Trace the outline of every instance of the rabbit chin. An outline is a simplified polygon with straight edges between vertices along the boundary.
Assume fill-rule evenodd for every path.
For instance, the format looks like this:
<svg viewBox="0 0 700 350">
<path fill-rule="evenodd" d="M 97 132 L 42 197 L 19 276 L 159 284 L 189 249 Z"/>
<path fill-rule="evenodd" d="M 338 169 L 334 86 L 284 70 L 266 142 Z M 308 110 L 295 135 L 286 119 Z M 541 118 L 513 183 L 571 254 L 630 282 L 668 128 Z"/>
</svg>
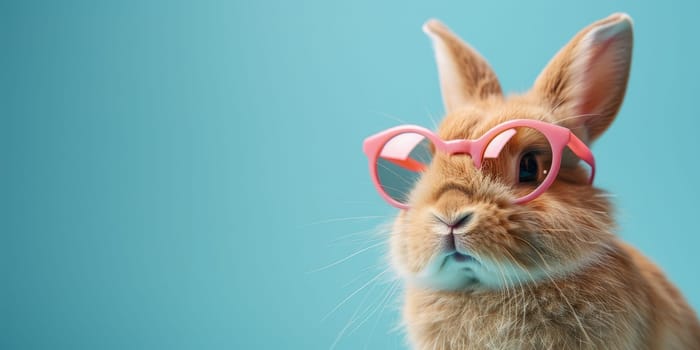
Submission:
<svg viewBox="0 0 700 350">
<path fill-rule="evenodd" d="M 448 254 L 441 254 L 433 258 L 426 266 L 423 270 L 416 274 L 408 277 L 408 281 L 419 287 L 430 289 L 453 291 L 464 290 L 475 290 L 483 288 L 485 283 L 488 279 L 483 273 L 483 268 L 480 263 L 470 256 L 466 255 L 461 255 L 466 258 L 456 258 L 455 252 Z"/>
<path fill-rule="evenodd" d="M 441 253 L 432 258 L 426 266 L 419 272 L 415 274 L 404 274 L 408 283 L 420 288 L 444 291 L 466 291 L 475 292 L 507 289 L 513 286 L 519 286 L 560 277 L 575 271 L 582 266 L 578 264 L 560 265 L 550 270 L 535 269 L 525 270 L 521 267 L 502 261 L 494 261 L 478 260 L 467 254 L 455 253 Z"/>
</svg>

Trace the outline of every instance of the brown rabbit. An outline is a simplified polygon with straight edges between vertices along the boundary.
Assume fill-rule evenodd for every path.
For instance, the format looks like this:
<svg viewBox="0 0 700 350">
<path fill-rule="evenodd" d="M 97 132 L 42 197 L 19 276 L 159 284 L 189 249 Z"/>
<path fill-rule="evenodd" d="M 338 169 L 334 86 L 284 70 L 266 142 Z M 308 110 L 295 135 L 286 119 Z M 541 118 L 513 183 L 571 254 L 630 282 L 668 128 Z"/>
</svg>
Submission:
<svg viewBox="0 0 700 350">
<path fill-rule="evenodd" d="M 556 180 L 546 192 L 524 205 L 510 202 L 517 185 L 503 183 L 513 175 L 493 173 L 508 171 L 495 160 L 478 170 L 465 155 L 448 155 L 435 152 L 434 158 L 410 193 L 410 209 L 401 211 L 395 221 L 391 238 L 391 262 L 406 284 L 403 318 L 412 346 L 417 349 L 700 349 L 700 325 L 696 316 L 681 294 L 652 262 L 616 237 L 611 205 L 605 192 L 589 185 L 581 164 L 565 159 Z M 535 119 L 567 127 L 588 145 L 596 140 L 612 122 L 622 103 L 628 78 L 633 40 L 631 18 L 625 14 L 614 14 L 583 29 L 549 62 L 528 93 L 505 97 L 494 73 L 483 58 L 436 20 L 428 21 L 423 28 L 434 43 L 443 98 L 447 113 L 436 133 L 444 140 L 478 138 L 495 125 L 511 119 Z"/>
</svg>

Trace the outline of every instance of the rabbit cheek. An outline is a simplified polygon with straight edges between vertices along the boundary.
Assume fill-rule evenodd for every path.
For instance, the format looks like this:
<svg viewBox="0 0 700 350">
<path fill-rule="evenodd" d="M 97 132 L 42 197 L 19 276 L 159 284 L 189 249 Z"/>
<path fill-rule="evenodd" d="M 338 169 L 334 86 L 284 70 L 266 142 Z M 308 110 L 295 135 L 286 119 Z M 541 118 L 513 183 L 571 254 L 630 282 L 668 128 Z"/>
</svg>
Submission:
<svg viewBox="0 0 700 350">
<path fill-rule="evenodd" d="M 412 209 L 401 213 L 394 223 L 391 238 L 391 256 L 394 267 L 405 277 L 409 277 L 418 273 L 423 270 L 429 263 L 433 256 L 439 252 L 442 242 L 439 236 L 430 234 L 429 228 L 425 226 L 423 217 L 429 214 L 424 210 L 416 209 Z"/>
</svg>

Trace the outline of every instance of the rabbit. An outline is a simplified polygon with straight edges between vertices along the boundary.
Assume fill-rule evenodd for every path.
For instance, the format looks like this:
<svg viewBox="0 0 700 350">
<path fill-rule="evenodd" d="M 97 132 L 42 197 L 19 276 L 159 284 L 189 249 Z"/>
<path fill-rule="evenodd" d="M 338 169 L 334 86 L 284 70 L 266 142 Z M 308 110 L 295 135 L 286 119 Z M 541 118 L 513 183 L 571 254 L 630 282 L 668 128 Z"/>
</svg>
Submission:
<svg viewBox="0 0 700 350">
<path fill-rule="evenodd" d="M 436 153 L 409 193 L 410 209 L 400 210 L 391 226 L 389 258 L 404 286 L 402 321 L 410 345 L 416 349 L 700 349 L 700 322 L 680 292 L 648 258 L 616 237 L 612 205 L 606 192 L 589 184 L 583 166 L 567 152 L 556 180 L 542 195 L 525 204 L 513 204 L 514 186 L 503 184 L 508 168 L 495 160 L 478 170 L 468 156 Z M 434 18 L 424 24 L 423 29 L 433 43 L 446 114 L 435 133 L 443 140 L 477 139 L 496 124 L 515 119 L 532 119 L 567 127 L 588 146 L 597 139 L 613 121 L 623 101 L 630 69 L 633 40 L 632 20 L 627 14 L 615 13 L 588 26 L 572 38 L 546 66 L 527 93 L 504 96 L 496 76 L 482 56 Z"/>
</svg>

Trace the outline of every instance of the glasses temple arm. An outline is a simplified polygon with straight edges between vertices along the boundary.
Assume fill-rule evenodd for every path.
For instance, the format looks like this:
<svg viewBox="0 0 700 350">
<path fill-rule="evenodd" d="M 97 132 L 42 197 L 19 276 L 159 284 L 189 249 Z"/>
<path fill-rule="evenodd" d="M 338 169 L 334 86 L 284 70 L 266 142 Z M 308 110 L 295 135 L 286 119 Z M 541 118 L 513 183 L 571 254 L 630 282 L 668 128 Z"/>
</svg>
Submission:
<svg viewBox="0 0 700 350">
<path fill-rule="evenodd" d="M 591 172 L 590 176 L 589 183 L 592 184 L 595 176 L 595 161 L 594 157 L 592 153 L 586 144 L 581 140 L 572 132 L 570 133 L 569 141 L 567 145 L 574 153 L 577 156 L 588 164 L 591 168 Z"/>
</svg>

